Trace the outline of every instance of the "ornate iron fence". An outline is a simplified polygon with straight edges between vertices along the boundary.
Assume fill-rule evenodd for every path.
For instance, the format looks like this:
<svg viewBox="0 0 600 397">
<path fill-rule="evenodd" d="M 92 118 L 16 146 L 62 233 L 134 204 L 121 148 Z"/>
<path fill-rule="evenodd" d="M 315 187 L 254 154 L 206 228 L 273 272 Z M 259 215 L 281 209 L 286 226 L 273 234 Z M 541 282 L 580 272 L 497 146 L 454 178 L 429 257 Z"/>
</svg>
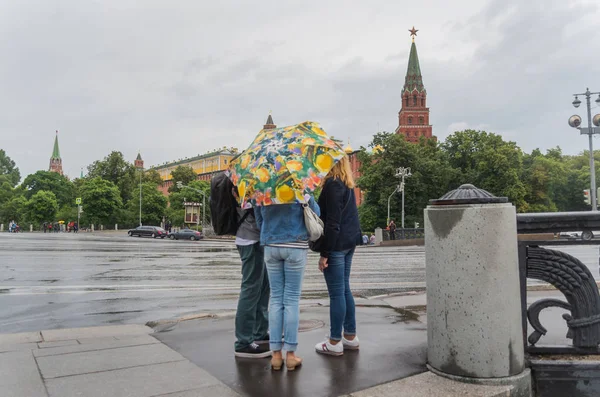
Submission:
<svg viewBox="0 0 600 397">
<path fill-rule="evenodd" d="M 560 232 L 590 232 L 600 229 L 600 213 L 592 212 L 578 212 L 574 213 L 557 213 L 521 214 L 517 215 L 517 226 L 519 234 L 537 234 L 554 233 L 554 240 L 519 241 L 519 258 L 524 337 L 526 351 L 530 353 L 551 353 L 596 354 L 600 353 L 600 297 L 595 279 L 588 267 L 575 257 L 554 248 L 567 245 L 600 245 L 600 240 L 577 241 L 560 239 Z M 558 307 L 569 311 L 571 313 L 562 315 L 568 327 L 567 338 L 572 340 L 572 346 L 539 346 L 538 343 L 547 331 L 539 319 L 541 311 L 550 307 Z M 541 299 L 527 307 L 527 278 L 539 280 L 549 283 L 565 295 L 566 301 L 555 299 Z M 534 331 L 527 337 L 527 320 L 531 325 Z"/>
</svg>

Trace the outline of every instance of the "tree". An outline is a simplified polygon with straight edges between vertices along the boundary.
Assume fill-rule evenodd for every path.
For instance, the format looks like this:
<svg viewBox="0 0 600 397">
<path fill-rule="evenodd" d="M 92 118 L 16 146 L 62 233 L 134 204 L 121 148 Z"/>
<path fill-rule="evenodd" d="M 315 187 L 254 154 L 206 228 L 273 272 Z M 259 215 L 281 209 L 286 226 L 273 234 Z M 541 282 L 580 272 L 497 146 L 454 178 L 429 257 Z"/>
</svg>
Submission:
<svg viewBox="0 0 600 397">
<path fill-rule="evenodd" d="M 113 183 L 100 177 L 96 177 L 85 181 L 81 188 L 80 193 L 82 200 L 82 205 L 84 209 L 84 216 L 86 220 L 93 224 L 109 224 L 118 220 L 118 211 L 123 205 L 118 187 Z"/>
<path fill-rule="evenodd" d="M 190 182 L 187 186 L 190 188 L 184 188 L 180 190 L 170 193 L 169 198 L 169 202 L 171 207 L 177 210 L 184 209 L 183 201 L 203 203 L 203 195 L 197 190 L 203 191 L 206 197 L 205 203 L 207 204 L 206 213 L 209 214 L 209 206 L 208 199 L 210 195 L 210 184 L 205 181 L 196 181 L 198 180 Z"/>
<path fill-rule="evenodd" d="M 19 169 L 16 167 L 16 163 L 9 157 L 3 149 L 0 149 L 0 175 L 7 175 L 11 187 L 15 187 L 19 182 L 21 178 Z"/>
<path fill-rule="evenodd" d="M 526 209 L 525 195 L 527 191 L 521 179 L 522 163 L 522 152 L 515 142 L 504 141 L 501 136 L 483 131 L 466 130 L 456 132 L 449 136 L 442 145 L 443 150 L 447 153 L 447 157 L 451 167 L 460 170 L 457 182 L 460 184 L 465 183 L 470 183 L 497 196 L 507 196 L 520 212 Z"/>
<path fill-rule="evenodd" d="M 28 175 L 25 179 L 22 184 L 26 190 L 25 193 L 26 198 L 31 199 L 38 191 L 49 191 L 53 193 L 58 201 L 59 206 L 68 205 L 72 205 L 74 202 L 74 189 L 73 185 L 66 177 L 55 172 L 43 171 L 37 171 L 36 173 Z"/>
<path fill-rule="evenodd" d="M 190 167 L 182 166 L 180 165 L 171 172 L 171 179 L 173 183 L 168 189 L 169 193 L 176 192 L 180 190 L 177 186 L 177 182 L 182 182 L 184 186 L 189 184 L 197 179 L 197 175 L 195 171 Z"/>
<path fill-rule="evenodd" d="M 0 175 L 0 206 L 10 200 L 14 195 L 14 191 L 13 187 L 12 182 L 7 175 Z"/>
<path fill-rule="evenodd" d="M 53 192 L 49 191 L 40 190 L 29 199 L 25 205 L 26 220 L 32 223 L 38 225 L 44 222 L 51 222 L 55 220 L 55 216 L 58 209 L 58 203 L 55 195 Z"/>
<path fill-rule="evenodd" d="M 152 183 L 144 183 L 142 186 L 142 224 L 160 225 L 162 219 L 165 214 L 167 206 L 167 198 L 161 192 L 156 189 L 156 185 Z M 139 187 L 133 191 L 133 196 L 128 205 L 130 213 L 137 215 L 139 210 Z M 134 218 L 138 219 L 138 215 Z"/>
<path fill-rule="evenodd" d="M 131 199 L 133 190 L 139 182 L 139 174 L 136 179 L 136 171 L 133 165 L 126 161 L 122 153 L 118 151 L 113 151 L 101 161 L 96 161 L 88 167 L 88 178 L 94 178 L 98 177 L 111 182 L 118 187 L 123 204 Z"/>
<path fill-rule="evenodd" d="M 439 197 L 451 189 L 452 183 L 456 178 L 457 172 L 451 168 L 445 154 L 435 141 L 423 139 L 417 143 L 407 143 L 402 135 L 383 132 L 375 135 L 370 147 L 381 146 L 383 150 L 370 153 L 365 150 L 361 151 L 358 155 L 362 165 L 360 171 L 362 175 L 357 182 L 359 188 L 366 192 L 365 201 L 361 207 L 359 213 L 362 229 L 372 231 L 376 227 L 385 227 L 387 223 L 387 217 L 388 199 L 390 199 L 390 217 L 400 223 L 402 208 L 401 193 L 392 194 L 401 181 L 395 175 L 398 167 L 410 167 L 412 171 L 412 176 L 405 179 L 405 226 L 412 227 L 416 221 L 422 224 L 423 216 L 423 210 L 431 199 Z"/>
<path fill-rule="evenodd" d="M 144 171 L 143 178 L 143 183 L 150 183 L 156 185 L 154 186 L 161 185 L 163 182 L 162 177 L 161 177 L 159 172 L 154 169 L 148 169 L 150 170 Z"/>
<path fill-rule="evenodd" d="M 24 196 L 20 195 L 14 197 L 8 201 L 0 207 L 0 223 L 6 224 L 13 220 L 17 222 L 22 222 L 25 217 L 25 208 L 27 201 Z"/>
</svg>

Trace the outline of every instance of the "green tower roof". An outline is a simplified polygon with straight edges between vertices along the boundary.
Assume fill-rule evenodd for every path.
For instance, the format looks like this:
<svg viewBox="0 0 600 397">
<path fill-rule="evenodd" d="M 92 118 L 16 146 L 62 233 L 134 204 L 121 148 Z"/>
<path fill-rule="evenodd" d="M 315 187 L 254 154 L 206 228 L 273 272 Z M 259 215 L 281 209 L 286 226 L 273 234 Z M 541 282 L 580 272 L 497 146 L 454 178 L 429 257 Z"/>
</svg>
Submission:
<svg viewBox="0 0 600 397">
<path fill-rule="evenodd" d="M 411 92 L 415 89 L 420 92 L 426 92 L 423 84 L 419 61 L 417 52 L 416 45 L 413 40 L 410 52 L 408 65 L 407 72 L 405 79 L 405 84 L 402 92 Z"/>
<path fill-rule="evenodd" d="M 141 155 L 138 151 L 138 153 L 136 159 L 137 160 L 142 160 Z"/>
<path fill-rule="evenodd" d="M 52 154 L 51 159 L 59 159 L 61 158 L 60 153 L 58 141 L 58 132 L 55 137 L 54 145 Z"/>
</svg>

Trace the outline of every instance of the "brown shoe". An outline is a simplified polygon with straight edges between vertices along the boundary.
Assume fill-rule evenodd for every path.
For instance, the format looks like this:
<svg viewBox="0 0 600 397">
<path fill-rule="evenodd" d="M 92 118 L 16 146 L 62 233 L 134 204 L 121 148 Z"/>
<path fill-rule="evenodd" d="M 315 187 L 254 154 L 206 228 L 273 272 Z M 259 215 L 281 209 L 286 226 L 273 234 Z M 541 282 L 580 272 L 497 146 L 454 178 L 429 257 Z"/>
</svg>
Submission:
<svg viewBox="0 0 600 397">
<path fill-rule="evenodd" d="M 302 364 L 302 359 L 299 357 L 295 356 L 292 358 L 286 358 L 286 366 L 288 371 L 293 371 L 299 366 Z"/>
<path fill-rule="evenodd" d="M 271 362 L 271 366 L 272 370 L 278 371 L 281 370 L 283 363 L 283 358 L 281 357 L 272 357 Z"/>
</svg>

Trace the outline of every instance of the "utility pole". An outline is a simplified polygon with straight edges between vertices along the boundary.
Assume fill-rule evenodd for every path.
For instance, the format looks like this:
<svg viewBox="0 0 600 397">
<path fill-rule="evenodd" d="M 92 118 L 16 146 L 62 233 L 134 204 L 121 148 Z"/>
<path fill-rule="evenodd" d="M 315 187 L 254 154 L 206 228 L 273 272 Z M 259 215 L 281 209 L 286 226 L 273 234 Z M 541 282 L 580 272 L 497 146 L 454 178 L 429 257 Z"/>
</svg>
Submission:
<svg viewBox="0 0 600 397">
<path fill-rule="evenodd" d="M 402 229 L 404 229 L 405 221 L 404 223 L 405 213 L 405 193 L 404 195 L 405 189 L 405 177 L 409 177 L 412 175 L 410 167 L 407 168 L 403 167 L 399 167 L 395 176 L 401 178 L 401 182 L 399 186 L 400 190 L 402 193 L 402 212 L 401 225 Z"/>
</svg>

